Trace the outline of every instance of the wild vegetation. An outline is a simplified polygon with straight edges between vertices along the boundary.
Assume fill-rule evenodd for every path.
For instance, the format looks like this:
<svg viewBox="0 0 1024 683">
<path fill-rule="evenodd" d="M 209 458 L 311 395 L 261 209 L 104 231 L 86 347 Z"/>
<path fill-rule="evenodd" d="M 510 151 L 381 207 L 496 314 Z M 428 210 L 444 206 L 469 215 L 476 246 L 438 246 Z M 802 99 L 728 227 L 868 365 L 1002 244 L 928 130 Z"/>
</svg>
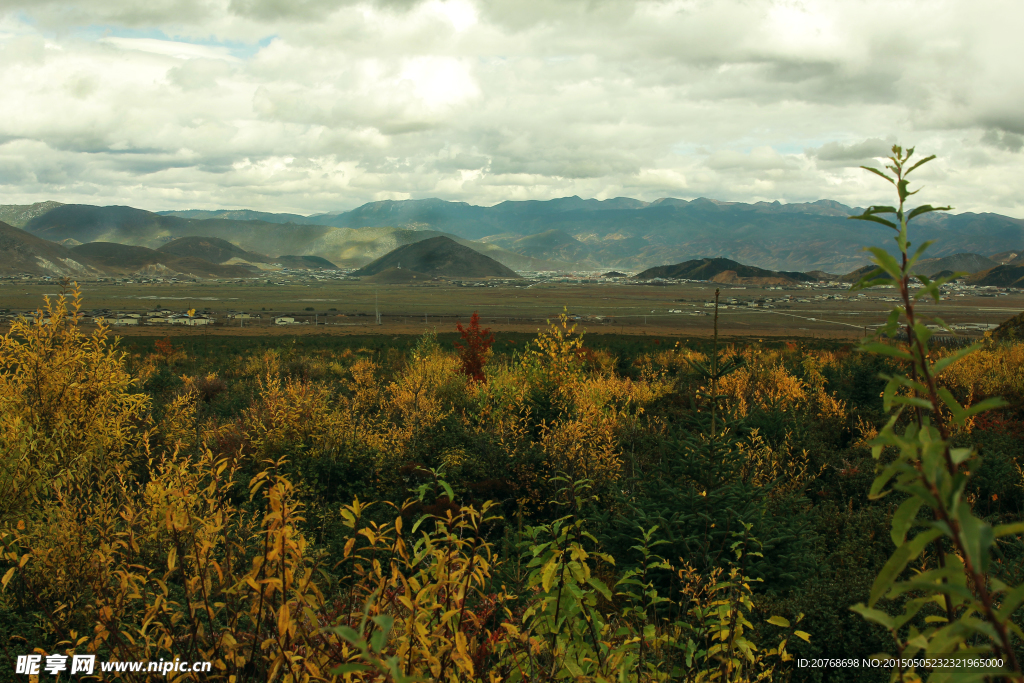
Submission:
<svg viewBox="0 0 1024 683">
<path fill-rule="evenodd" d="M 283 343 L 190 352 L 170 339 L 124 347 L 102 327 L 88 336 L 76 325 L 77 291 L 48 300 L 36 323 L 17 323 L 0 344 L 0 542 L 3 557 L 0 629 L 10 672 L 19 653 L 96 653 L 101 660 L 209 660 L 214 667 L 204 679 L 232 681 L 658 681 L 915 681 L 925 668 L 798 667 L 797 659 L 974 654 L 1002 659 L 1001 674 L 1019 681 L 1024 483 L 1024 344 L 1004 342 L 953 352 L 931 347 L 915 299 L 935 291 L 935 282 L 910 289 L 906 222 L 921 210 L 904 212 L 906 153 L 893 151 L 900 206 L 870 208 L 864 217 L 881 220 L 890 207 L 903 258 L 874 254 L 903 297 L 888 333 L 903 325 L 911 342 L 867 341 L 862 351 L 843 345 L 678 343 L 602 349 L 563 316 L 524 344 L 508 344 L 470 320 L 455 348 L 429 333 L 410 347 L 323 347 Z"/>
</svg>

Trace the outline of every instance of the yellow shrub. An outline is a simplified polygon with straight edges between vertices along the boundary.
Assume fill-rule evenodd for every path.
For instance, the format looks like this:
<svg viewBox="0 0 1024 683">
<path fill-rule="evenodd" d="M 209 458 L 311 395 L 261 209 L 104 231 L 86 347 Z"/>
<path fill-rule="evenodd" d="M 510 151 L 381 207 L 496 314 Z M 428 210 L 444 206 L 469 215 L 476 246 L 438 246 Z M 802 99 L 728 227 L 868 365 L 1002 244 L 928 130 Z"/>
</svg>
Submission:
<svg viewBox="0 0 1024 683">
<path fill-rule="evenodd" d="M 774 483 L 771 493 L 772 497 L 779 497 L 800 490 L 824 471 L 824 465 L 816 470 L 812 469 L 809 454 L 805 449 L 795 453 L 791 441 L 792 435 L 787 433 L 784 442 L 777 447 L 772 447 L 754 428 L 740 444 L 740 451 L 746 456 L 741 477 L 759 487 Z"/>
<path fill-rule="evenodd" d="M 1015 344 L 989 345 L 952 364 L 941 374 L 941 380 L 960 400 L 969 402 L 992 396 L 1003 396 L 1009 398 L 1024 397 L 1024 342 Z"/>
<path fill-rule="evenodd" d="M 102 324 L 92 335 L 86 336 L 77 327 L 77 316 L 81 303 L 77 288 L 68 297 L 63 295 L 47 300 L 32 324 L 18 319 L 0 342 L 0 521 L 12 514 L 28 512 L 39 499 L 51 496 L 63 486 L 89 486 L 126 461 L 144 457 L 148 438 L 150 402 L 127 370 L 115 341 L 110 340 Z"/>
</svg>

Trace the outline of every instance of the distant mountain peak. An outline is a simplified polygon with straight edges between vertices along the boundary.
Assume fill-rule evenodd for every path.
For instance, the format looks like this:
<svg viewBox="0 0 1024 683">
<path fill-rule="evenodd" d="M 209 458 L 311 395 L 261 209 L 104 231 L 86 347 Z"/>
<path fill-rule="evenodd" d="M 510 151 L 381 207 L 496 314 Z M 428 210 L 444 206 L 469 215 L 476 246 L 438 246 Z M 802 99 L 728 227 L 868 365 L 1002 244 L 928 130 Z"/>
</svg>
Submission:
<svg viewBox="0 0 1024 683">
<path fill-rule="evenodd" d="M 477 278 L 493 277 L 510 278 L 519 278 L 518 274 L 491 258 L 462 245 L 446 236 L 439 236 L 401 246 L 352 273 L 357 276 L 373 276 L 388 270 L 408 270 L 418 274 L 433 276 Z"/>
</svg>

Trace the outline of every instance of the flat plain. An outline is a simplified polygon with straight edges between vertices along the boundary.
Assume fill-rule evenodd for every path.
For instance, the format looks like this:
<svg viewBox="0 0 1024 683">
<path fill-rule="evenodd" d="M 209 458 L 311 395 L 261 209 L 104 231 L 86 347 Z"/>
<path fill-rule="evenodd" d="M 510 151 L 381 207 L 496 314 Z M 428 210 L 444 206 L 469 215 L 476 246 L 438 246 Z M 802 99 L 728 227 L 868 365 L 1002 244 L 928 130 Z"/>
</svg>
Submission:
<svg viewBox="0 0 1024 683">
<path fill-rule="evenodd" d="M 418 334 L 426 330 L 450 331 L 458 320 L 467 321 L 475 310 L 495 332 L 532 332 L 566 310 L 587 332 L 682 337 L 712 334 L 715 282 L 650 285 L 615 282 L 551 282 L 465 286 L 448 283 L 417 285 L 381 285 L 353 280 L 289 281 L 279 284 L 231 282 L 137 283 L 86 282 L 81 285 L 84 309 L 142 313 L 158 308 L 183 311 L 191 308 L 210 314 L 217 323 L 200 329 L 164 324 L 117 328 L 121 336 L 179 335 Z M 726 337 L 784 337 L 857 338 L 883 323 L 896 292 L 885 288 L 870 290 L 859 296 L 842 286 L 817 286 L 776 288 L 725 285 L 716 285 L 720 292 L 719 332 Z M 941 302 L 926 302 L 924 311 L 952 325 L 997 324 L 1024 310 L 1024 291 L 999 295 L 975 290 L 945 296 Z M 54 283 L 7 282 L 0 284 L 0 308 L 16 311 L 35 310 L 46 296 L 60 291 Z M 225 317 L 230 311 L 243 311 L 261 317 L 238 322 Z M 294 316 L 296 324 L 275 325 L 274 317 Z M 967 336 L 981 335 L 979 328 L 957 332 Z M 380 325 L 376 324 L 376 310 L 381 311 Z"/>
</svg>

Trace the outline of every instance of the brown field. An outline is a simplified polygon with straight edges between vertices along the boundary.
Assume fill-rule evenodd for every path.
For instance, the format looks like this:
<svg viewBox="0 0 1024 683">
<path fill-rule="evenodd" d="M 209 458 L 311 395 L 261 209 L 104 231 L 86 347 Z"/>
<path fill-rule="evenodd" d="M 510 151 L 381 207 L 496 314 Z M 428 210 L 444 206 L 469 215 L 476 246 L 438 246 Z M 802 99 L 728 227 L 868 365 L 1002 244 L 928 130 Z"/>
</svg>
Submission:
<svg viewBox="0 0 1024 683">
<path fill-rule="evenodd" d="M 691 312 L 710 312 L 704 302 L 713 301 L 715 285 L 707 282 L 660 286 L 607 283 L 548 283 L 520 286 L 459 287 L 451 284 L 423 285 L 376 285 L 354 281 L 300 281 L 277 285 L 230 283 L 131 284 L 83 283 L 84 308 L 143 313 L 159 305 L 170 310 L 204 309 L 217 318 L 217 324 L 202 329 L 165 325 L 116 328 L 120 336 L 210 335 L 381 334 L 420 334 L 426 329 L 450 330 L 459 319 L 465 321 L 477 310 L 485 324 L 498 332 L 532 332 L 564 310 L 580 318 L 579 324 L 589 332 L 670 336 L 703 336 L 712 334 L 712 316 L 691 316 Z M 722 303 L 732 296 L 742 301 L 786 296 L 811 299 L 806 303 L 776 303 L 776 309 L 725 307 L 720 312 L 720 332 L 727 337 L 779 337 L 860 338 L 865 330 L 883 323 L 892 302 L 881 300 L 894 294 L 890 289 L 871 290 L 861 301 L 814 300 L 819 295 L 852 296 L 842 288 L 788 288 L 783 291 L 720 285 Z M 925 313 L 941 316 L 947 323 L 999 323 L 1024 309 L 1024 292 L 987 298 L 971 293 L 922 306 Z M 45 294 L 57 294 L 56 285 L 13 283 L 0 284 L 0 307 L 17 311 L 37 308 Z M 229 310 L 241 310 L 263 316 L 240 326 L 222 317 Z M 295 315 L 308 323 L 283 326 L 273 325 L 272 316 Z M 375 305 L 382 311 L 381 326 L 375 324 Z"/>
</svg>

